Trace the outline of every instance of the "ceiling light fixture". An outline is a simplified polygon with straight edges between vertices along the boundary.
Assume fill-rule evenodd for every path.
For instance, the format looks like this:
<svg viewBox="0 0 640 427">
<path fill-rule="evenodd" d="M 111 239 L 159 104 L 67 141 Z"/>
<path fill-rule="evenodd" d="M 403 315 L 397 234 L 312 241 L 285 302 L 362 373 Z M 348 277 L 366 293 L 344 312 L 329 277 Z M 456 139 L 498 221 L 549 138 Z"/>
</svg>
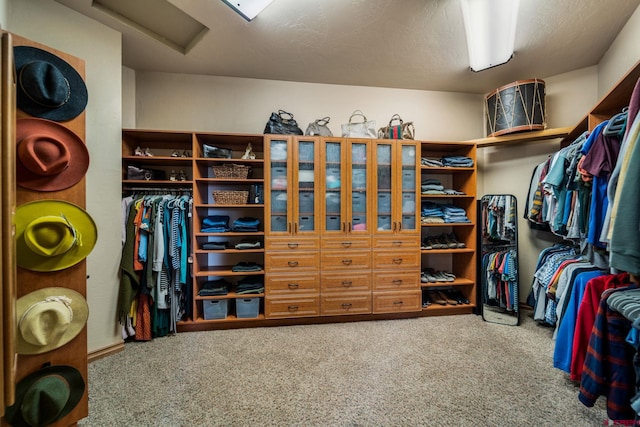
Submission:
<svg viewBox="0 0 640 427">
<path fill-rule="evenodd" d="M 221 0 L 229 6 L 246 20 L 250 21 L 253 19 L 274 0 Z"/>
<path fill-rule="evenodd" d="M 519 0 L 460 0 L 464 21 L 470 65 L 471 70 L 476 72 L 507 63 L 513 56 L 515 40 L 515 34 L 518 12 Z"/>
</svg>

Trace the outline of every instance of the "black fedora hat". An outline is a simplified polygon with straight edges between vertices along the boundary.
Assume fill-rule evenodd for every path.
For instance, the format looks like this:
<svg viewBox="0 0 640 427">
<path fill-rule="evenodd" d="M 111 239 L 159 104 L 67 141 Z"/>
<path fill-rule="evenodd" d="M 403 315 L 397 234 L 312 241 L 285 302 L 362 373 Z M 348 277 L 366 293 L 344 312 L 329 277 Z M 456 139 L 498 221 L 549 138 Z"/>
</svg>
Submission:
<svg viewBox="0 0 640 427">
<path fill-rule="evenodd" d="M 14 51 L 14 58 L 17 81 L 17 107 L 32 116 L 57 121 L 66 121 L 77 117 L 86 108 L 88 96 L 85 82 L 78 72 L 66 61 L 54 54 L 38 48 L 26 46 L 15 46 Z"/>
<path fill-rule="evenodd" d="M 17 383 L 15 393 L 15 403 L 11 406 L 5 408 L 4 418 L 10 425 L 30 427 L 49 425 L 61 419 L 72 411 L 80 401 L 85 391 L 85 382 L 80 372 L 75 367 L 60 365 L 55 365 L 42 368 L 28 375 Z"/>
</svg>

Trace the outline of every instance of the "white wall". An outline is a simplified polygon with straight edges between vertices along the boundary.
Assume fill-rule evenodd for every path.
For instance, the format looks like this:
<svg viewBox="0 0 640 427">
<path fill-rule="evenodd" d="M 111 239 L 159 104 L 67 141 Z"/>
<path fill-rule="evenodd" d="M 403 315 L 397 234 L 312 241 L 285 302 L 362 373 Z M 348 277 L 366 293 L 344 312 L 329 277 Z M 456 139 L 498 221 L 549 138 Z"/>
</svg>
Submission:
<svg viewBox="0 0 640 427">
<path fill-rule="evenodd" d="M 136 128 L 135 113 L 136 110 L 135 105 L 135 90 L 136 92 L 135 77 L 136 73 L 134 69 L 122 66 L 122 128 L 127 129 Z"/>
<path fill-rule="evenodd" d="M 121 87 L 121 37 L 119 33 L 52 0 L 12 0 L 7 29 L 14 33 L 85 60 L 86 64 L 86 82 L 89 96 L 86 111 L 86 141 L 91 161 L 86 177 L 86 208 L 98 225 L 98 240 L 96 246 L 87 259 L 87 298 L 90 309 L 88 324 L 88 352 L 110 346 L 123 340 L 116 326 L 116 306 L 118 291 L 118 273 L 120 253 L 121 195 L 119 183 L 121 179 L 121 121 L 122 114 Z"/>
<path fill-rule="evenodd" d="M 640 8 L 639 6 L 629 19 L 624 27 L 603 57 L 598 66 L 598 86 L 599 98 L 602 98 L 610 89 L 640 58 L 640 25 Z"/>
<path fill-rule="evenodd" d="M 445 140 L 473 139 L 482 133 L 482 96 L 469 94 L 303 83 L 237 78 L 146 72 L 136 72 L 136 124 L 137 128 L 250 133 L 261 134 L 271 112 L 280 109 L 293 113 L 303 132 L 310 121 L 326 116 L 331 116 L 330 128 L 335 135 L 340 135 L 340 125 L 346 123 L 354 110 L 361 109 L 369 120 L 376 120 L 378 127 L 386 125 L 393 114 L 398 113 L 406 121 L 415 121 L 416 139 Z"/>
</svg>

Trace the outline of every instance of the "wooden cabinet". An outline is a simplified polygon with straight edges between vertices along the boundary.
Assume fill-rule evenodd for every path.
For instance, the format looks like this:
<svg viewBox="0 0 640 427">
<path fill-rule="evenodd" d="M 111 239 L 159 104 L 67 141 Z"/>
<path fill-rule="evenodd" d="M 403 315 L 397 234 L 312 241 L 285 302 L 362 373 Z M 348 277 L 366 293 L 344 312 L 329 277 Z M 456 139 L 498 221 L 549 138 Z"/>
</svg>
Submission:
<svg viewBox="0 0 640 427">
<path fill-rule="evenodd" d="M 267 282 L 265 312 L 267 318 L 300 317 L 319 315 L 319 289 L 318 282 L 320 266 L 319 243 L 320 211 L 318 198 L 319 168 L 319 138 L 298 136 L 266 135 L 265 140 L 265 157 L 266 203 L 265 228 L 267 253 L 265 259 L 265 268 Z"/>
<path fill-rule="evenodd" d="M 370 280 L 372 267 L 371 236 L 373 225 L 371 221 L 371 197 L 373 162 L 371 151 L 372 144 L 370 140 L 335 138 L 321 138 L 321 160 L 322 170 L 321 183 L 322 193 L 321 262 L 321 315 L 325 316 L 357 314 L 370 314 L 372 297 Z"/>
<path fill-rule="evenodd" d="M 240 319 L 236 309 L 235 299 L 258 298 L 262 307 L 264 292 L 246 294 L 237 292 L 238 285 L 248 281 L 264 285 L 264 171 L 263 138 L 259 135 L 228 135 L 204 133 L 195 133 L 193 137 L 193 284 L 192 296 L 193 316 L 192 322 L 207 323 L 233 322 Z M 229 291 L 226 295 L 210 295 L 202 290 L 215 281 L 223 281 L 230 284 Z M 222 218 L 229 220 L 227 230 L 206 227 L 205 218 Z M 218 301 L 225 302 L 227 310 L 225 317 L 218 312 L 210 315 L 207 308 Z M 229 151 L 229 157 L 205 157 L 211 146 Z M 249 317 L 243 315 L 241 320 L 252 321 L 264 319 L 264 314 L 260 309 Z M 256 158 L 243 158 L 249 143 Z M 254 219 L 257 224 L 256 228 L 239 226 L 239 222 L 250 224 Z"/>
<path fill-rule="evenodd" d="M 381 313 L 411 311 L 420 311 L 420 269 L 421 265 L 420 254 L 420 223 L 418 215 L 419 185 L 420 143 L 415 141 L 395 140 L 375 140 L 373 144 L 373 216 L 372 264 L 374 280 L 373 285 L 373 313 Z M 406 295 L 415 294 L 405 302 L 389 306 L 386 302 L 399 292 Z"/>
<path fill-rule="evenodd" d="M 442 306 L 435 303 L 423 308 L 424 313 L 434 313 L 446 310 L 447 313 L 470 312 L 475 308 L 476 294 L 476 168 L 476 145 L 472 142 L 422 142 L 421 147 L 421 213 L 422 265 L 423 275 L 421 279 L 423 291 L 454 289 L 459 291 L 471 302 L 468 304 L 448 305 Z M 445 156 L 457 156 L 470 159 L 473 164 L 462 166 L 449 166 L 436 164 Z M 455 275 L 454 279 L 432 281 L 433 275 L 439 280 L 438 272 L 446 272 Z M 445 215 L 431 215 L 431 209 L 441 210 Z"/>
</svg>

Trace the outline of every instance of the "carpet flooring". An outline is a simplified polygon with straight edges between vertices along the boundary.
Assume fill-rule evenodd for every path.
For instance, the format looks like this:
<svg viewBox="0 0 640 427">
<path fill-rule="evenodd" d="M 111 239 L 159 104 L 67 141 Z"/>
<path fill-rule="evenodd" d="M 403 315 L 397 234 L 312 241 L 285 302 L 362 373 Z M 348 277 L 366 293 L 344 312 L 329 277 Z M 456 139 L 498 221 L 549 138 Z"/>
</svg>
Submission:
<svg viewBox="0 0 640 427">
<path fill-rule="evenodd" d="M 578 387 L 568 380 L 568 375 L 552 367 L 553 342 L 550 329 L 542 327 L 525 315 L 520 326 L 508 326 L 485 322 L 477 315 L 464 315 L 394 320 L 227 330 L 183 333 L 146 342 L 127 343 L 123 352 L 95 361 L 89 365 L 89 417 L 79 422 L 80 426 L 523 426 L 601 426 L 607 421 L 604 398 L 600 398 L 593 409 L 585 407 L 577 399 Z"/>
</svg>

